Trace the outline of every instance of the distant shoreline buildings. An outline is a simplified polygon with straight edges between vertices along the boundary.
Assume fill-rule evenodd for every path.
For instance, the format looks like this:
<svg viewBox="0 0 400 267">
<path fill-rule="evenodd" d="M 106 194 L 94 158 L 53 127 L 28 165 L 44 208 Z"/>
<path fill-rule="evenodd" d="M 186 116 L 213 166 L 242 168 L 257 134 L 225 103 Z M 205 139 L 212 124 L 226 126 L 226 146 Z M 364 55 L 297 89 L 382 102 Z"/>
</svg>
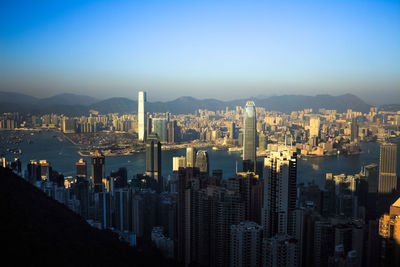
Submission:
<svg viewBox="0 0 400 267">
<path fill-rule="evenodd" d="M 75 163 L 76 175 L 67 177 L 55 171 L 48 160 L 29 161 L 24 177 L 28 181 L 87 220 L 94 227 L 112 230 L 132 245 L 146 246 L 152 243 L 167 257 L 175 259 L 184 266 L 196 265 L 209 266 L 375 266 L 391 266 L 397 262 L 397 217 L 399 203 L 394 201 L 400 195 L 397 171 L 397 145 L 386 142 L 389 137 L 399 137 L 397 114 L 378 113 L 374 108 L 366 115 L 349 110 L 345 113 L 322 109 L 314 112 L 310 109 L 284 114 L 257 107 L 253 101 L 248 101 L 245 106 L 215 111 L 200 109 L 193 114 L 146 113 L 146 92 L 140 91 L 138 95 L 138 114 L 101 114 L 93 112 L 89 116 L 70 117 L 54 115 L 30 116 L 30 123 L 16 113 L 2 116 L 38 130 L 58 129 L 62 134 L 50 136 L 61 142 L 67 140 L 88 147 L 87 151 L 91 161 L 91 174 L 87 173 L 87 163 L 82 159 Z M 325 184 L 319 186 L 313 182 L 305 184 L 298 183 L 298 156 L 316 156 L 346 154 L 356 156 L 359 152 L 359 142 L 381 141 L 379 165 L 369 163 L 358 173 L 334 174 L 332 170 L 326 170 Z M 106 156 L 119 151 L 145 151 L 145 172 L 129 176 L 125 166 L 107 173 L 105 166 Z M 217 150 L 231 148 L 242 151 L 243 167 L 223 179 L 223 171 L 215 168 L 218 158 L 210 158 L 207 150 L 201 150 L 202 145 Z M 164 163 L 162 146 L 186 149 L 186 156 L 181 151 L 172 157 L 172 169 L 169 175 L 162 172 Z M 1 164 L 22 175 L 20 159 L 9 162 L 3 157 Z M 18 132 L 11 131 L 6 145 L 14 145 L 24 141 Z M 36 135 L 28 132 L 25 137 Z"/>
</svg>

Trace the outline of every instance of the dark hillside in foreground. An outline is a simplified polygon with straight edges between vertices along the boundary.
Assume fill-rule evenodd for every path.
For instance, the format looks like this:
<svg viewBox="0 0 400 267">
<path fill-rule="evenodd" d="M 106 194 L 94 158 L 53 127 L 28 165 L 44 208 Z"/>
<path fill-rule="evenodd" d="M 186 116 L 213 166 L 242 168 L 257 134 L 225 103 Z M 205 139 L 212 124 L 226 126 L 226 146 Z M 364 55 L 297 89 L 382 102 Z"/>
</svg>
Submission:
<svg viewBox="0 0 400 267">
<path fill-rule="evenodd" d="M 174 262 L 165 260 L 158 252 L 139 252 L 125 243 L 120 241 L 116 235 L 110 231 L 94 229 L 86 221 L 63 205 L 49 198 L 41 191 L 7 169 L 0 167 L 0 208 L 1 212 L 0 221 L 2 244 L 6 246 L 2 250 L 2 261 L 9 266 L 174 266 Z"/>
</svg>

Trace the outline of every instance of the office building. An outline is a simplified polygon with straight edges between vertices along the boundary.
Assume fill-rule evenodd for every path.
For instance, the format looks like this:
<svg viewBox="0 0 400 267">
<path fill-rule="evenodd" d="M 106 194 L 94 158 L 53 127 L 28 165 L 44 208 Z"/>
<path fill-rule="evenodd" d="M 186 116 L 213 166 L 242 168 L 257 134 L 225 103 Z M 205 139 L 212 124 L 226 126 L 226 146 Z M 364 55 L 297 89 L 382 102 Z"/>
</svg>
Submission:
<svg viewBox="0 0 400 267">
<path fill-rule="evenodd" d="M 256 168 L 256 148 L 257 142 L 256 137 L 257 139 L 256 122 L 256 111 L 254 102 L 250 101 L 246 103 L 244 115 L 244 119 L 243 144 L 243 171 L 255 172 Z"/>
<path fill-rule="evenodd" d="M 179 135 L 179 129 L 177 125 L 177 121 L 173 120 L 174 121 L 168 121 L 167 127 L 168 137 L 168 143 L 171 144 L 175 144 L 177 141 L 178 143 Z"/>
<path fill-rule="evenodd" d="M 207 151 L 201 150 L 197 152 L 196 156 L 195 167 L 199 168 L 200 172 L 203 173 L 209 174 L 209 159 Z"/>
<path fill-rule="evenodd" d="M 359 127 L 357 122 L 357 118 L 352 118 L 351 125 L 351 133 L 350 138 L 351 142 L 356 142 L 358 141 L 359 133 Z"/>
<path fill-rule="evenodd" d="M 92 157 L 91 172 L 91 182 L 94 188 L 95 193 L 103 191 L 103 181 L 105 178 L 105 158 L 101 151 L 97 150 L 91 155 Z"/>
<path fill-rule="evenodd" d="M 400 266 L 400 197 L 390 207 L 389 214 L 383 214 L 379 220 L 379 235 L 381 238 L 381 249 L 380 266 Z"/>
<path fill-rule="evenodd" d="M 380 150 L 379 173 L 379 178 L 378 193 L 390 193 L 394 190 L 397 190 L 397 170 L 396 172 L 397 164 L 397 144 L 391 143 L 384 143 L 380 145 Z"/>
<path fill-rule="evenodd" d="M 196 151 L 197 150 L 193 147 L 187 147 L 186 150 L 186 166 L 189 167 L 195 167 Z"/>
<path fill-rule="evenodd" d="M 361 173 L 362 177 L 364 177 L 366 180 L 368 184 L 368 193 L 377 193 L 378 191 L 378 165 L 376 164 L 368 164 L 370 165 L 363 166 Z"/>
<path fill-rule="evenodd" d="M 152 117 L 151 115 L 147 115 L 146 124 L 146 136 L 148 136 L 152 134 L 152 126 L 153 128 L 152 124 L 153 126 L 152 121 Z"/>
<path fill-rule="evenodd" d="M 159 141 L 155 140 L 147 140 L 146 145 L 146 174 L 151 177 L 155 179 L 156 181 L 160 182 L 161 174 L 161 144 Z"/>
<path fill-rule="evenodd" d="M 41 172 L 41 179 L 49 181 L 50 179 L 51 174 L 52 170 L 50 162 L 49 162 L 46 160 L 41 160 L 39 161 Z"/>
<path fill-rule="evenodd" d="M 184 156 L 180 157 L 173 157 L 173 171 L 178 171 L 180 167 L 181 168 L 186 168 L 186 157 L 182 157 Z"/>
<path fill-rule="evenodd" d="M 243 169 L 243 171 L 247 171 L 254 172 L 256 169 L 256 135 L 257 137 L 256 128 L 256 112 L 255 103 L 252 101 L 248 101 L 246 104 L 244 116 L 244 124 L 243 147 L 243 155 L 244 167 L 246 163 L 246 168 Z"/>
<path fill-rule="evenodd" d="M 76 164 L 76 177 L 80 178 L 87 179 L 87 164 L 85 160 L 81 158 Z"/>
<path fill-rule="evenodd" d="M 147 93 L 143 91 L 139 91 L 138 96 L 138 140 L 141 141 L 145 141 L 146 139 L 146 121 L 147 123 L 146 117 L 146 113 L 145 104 L 147 100 L 146 94 Z"/>
<path fill-rule="evenodd" d="M 158 139 L 163 143 L 167 143 L 168 141 L 167 121 L 167 119 L 163 118 L 162 118 L 153 118 L 152 121 L 152 133 L 157 135 Z"/>
<path fill-rule="evenodd" d="M 27 169 L 25 173 L 25 179 L 32 184 L 35 184 L 36 182 L 41 180 L 41 169 L 39 164 L 37 161 L 31 160 L 27 165 Z M 4 163 L 6 162 L 4 157 Z"/>
</svg>

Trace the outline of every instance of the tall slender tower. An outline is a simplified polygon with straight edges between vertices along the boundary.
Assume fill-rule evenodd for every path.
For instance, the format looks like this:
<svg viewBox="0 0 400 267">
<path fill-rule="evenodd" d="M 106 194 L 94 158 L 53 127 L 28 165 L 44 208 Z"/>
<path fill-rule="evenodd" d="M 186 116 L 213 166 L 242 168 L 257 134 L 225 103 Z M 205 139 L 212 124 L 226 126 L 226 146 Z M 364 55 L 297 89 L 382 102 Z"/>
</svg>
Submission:
<svg viewBox="0 0 400 267">
<path fill-rule="evenodd" d="M 378 193 L 390 193 L 394 190 L 397 190 L 397 174 L 396 170 L 397 166 L 397 144 L 391 143 L 383 143 L 380 147 L 380 157 L 379 174 L 379 178 Z"/>
<path fill-rule="evenodd" d="M 138 96 L 138 137 L 139 141 L 144 141 L 146 138 L 146 119 L 145 102 L 147 101 L 146 92 L 142 91 L 139 91 Z"/>
<path fill-rule="evenodd" d="M 252 101 L 248 101 L 246 104 L 244 116 L 244 124 L 243 147 L 243 151 L 244 171 L 256 171 L 256 112 L 255 103 Z"/>
</svg>

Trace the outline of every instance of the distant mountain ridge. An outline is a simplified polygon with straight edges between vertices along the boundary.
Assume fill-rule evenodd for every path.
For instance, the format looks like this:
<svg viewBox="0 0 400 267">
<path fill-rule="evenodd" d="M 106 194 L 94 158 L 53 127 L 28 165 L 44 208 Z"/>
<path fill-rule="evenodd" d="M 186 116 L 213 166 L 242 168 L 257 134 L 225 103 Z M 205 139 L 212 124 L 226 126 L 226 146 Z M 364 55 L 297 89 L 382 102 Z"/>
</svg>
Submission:
<svg viewBox="0 0 400 267">
<path fill-rule="evenodd" d="M 339 112 L 346 112 L 347 108 L 356 111 L 367 112 L 371 106 L 356 96 L 351 94 L 345 94 L 340 96 L 322 95 L 311 96 L 299 95 L 286 95 L 255 98 L 241 99 L 229 101 L 223 101 L 215 99 L 198 99 L 188 96 L 183 96 L 171 101 L 161 102 L 147 102 L 146 109 L 150 112 L 170 112 L 174 114 L 193 113 L 198 109 L 217 110 L 221 110 L 227 107 L 231 109 L 237 106 L 244 106 L 246 102 L 250 100 L 254 101 L 257 107 L 263 107 L 268 110 L 288 113 L 294 111 L 310 108 L 317 110 L 321 108 L 330 109 L 335 109 Z M 48 113 L 54 113 L 70 115 L 77 115 L 88 114 L 90 110 L 96 110 L 103 114 L 110 113 L 117 113 L 124 114 L 137 112 L 137 101 L 122 97 L 115 97 L 103 100 L 99 100 L 89 96 L 84 96 L 72 94 L 62 94 L 47 98 L 41 99 L 26 95 L 10 92 L 0 92 L 0 112 L 16 112 L 41 114 Z"/>
<path fill-rule="evenodd" d="M 40 99 L 39 102 L 45 104 L 49 104 L 56 105 L 60 104 L 67 105 L 81 105 L 86 106 L 99 102 L 99 99 L 84 95 L 80 95 L 65 93 L 63 94 L 59 94 L 51 97 Z"/>
<path fill-rule="evenodd" d="M 43 98 L 38 98 L 31 96 L 19 93 L 9 92 L 0 92 L 0 102 L 7 103 L 25 104 L 36 105 L 80 105 L 87 106 L 99 102 L 99 99 L 84 95 L 80 95 L 68 93 L 59 94 L 51 97 Z"/>
</svg>

